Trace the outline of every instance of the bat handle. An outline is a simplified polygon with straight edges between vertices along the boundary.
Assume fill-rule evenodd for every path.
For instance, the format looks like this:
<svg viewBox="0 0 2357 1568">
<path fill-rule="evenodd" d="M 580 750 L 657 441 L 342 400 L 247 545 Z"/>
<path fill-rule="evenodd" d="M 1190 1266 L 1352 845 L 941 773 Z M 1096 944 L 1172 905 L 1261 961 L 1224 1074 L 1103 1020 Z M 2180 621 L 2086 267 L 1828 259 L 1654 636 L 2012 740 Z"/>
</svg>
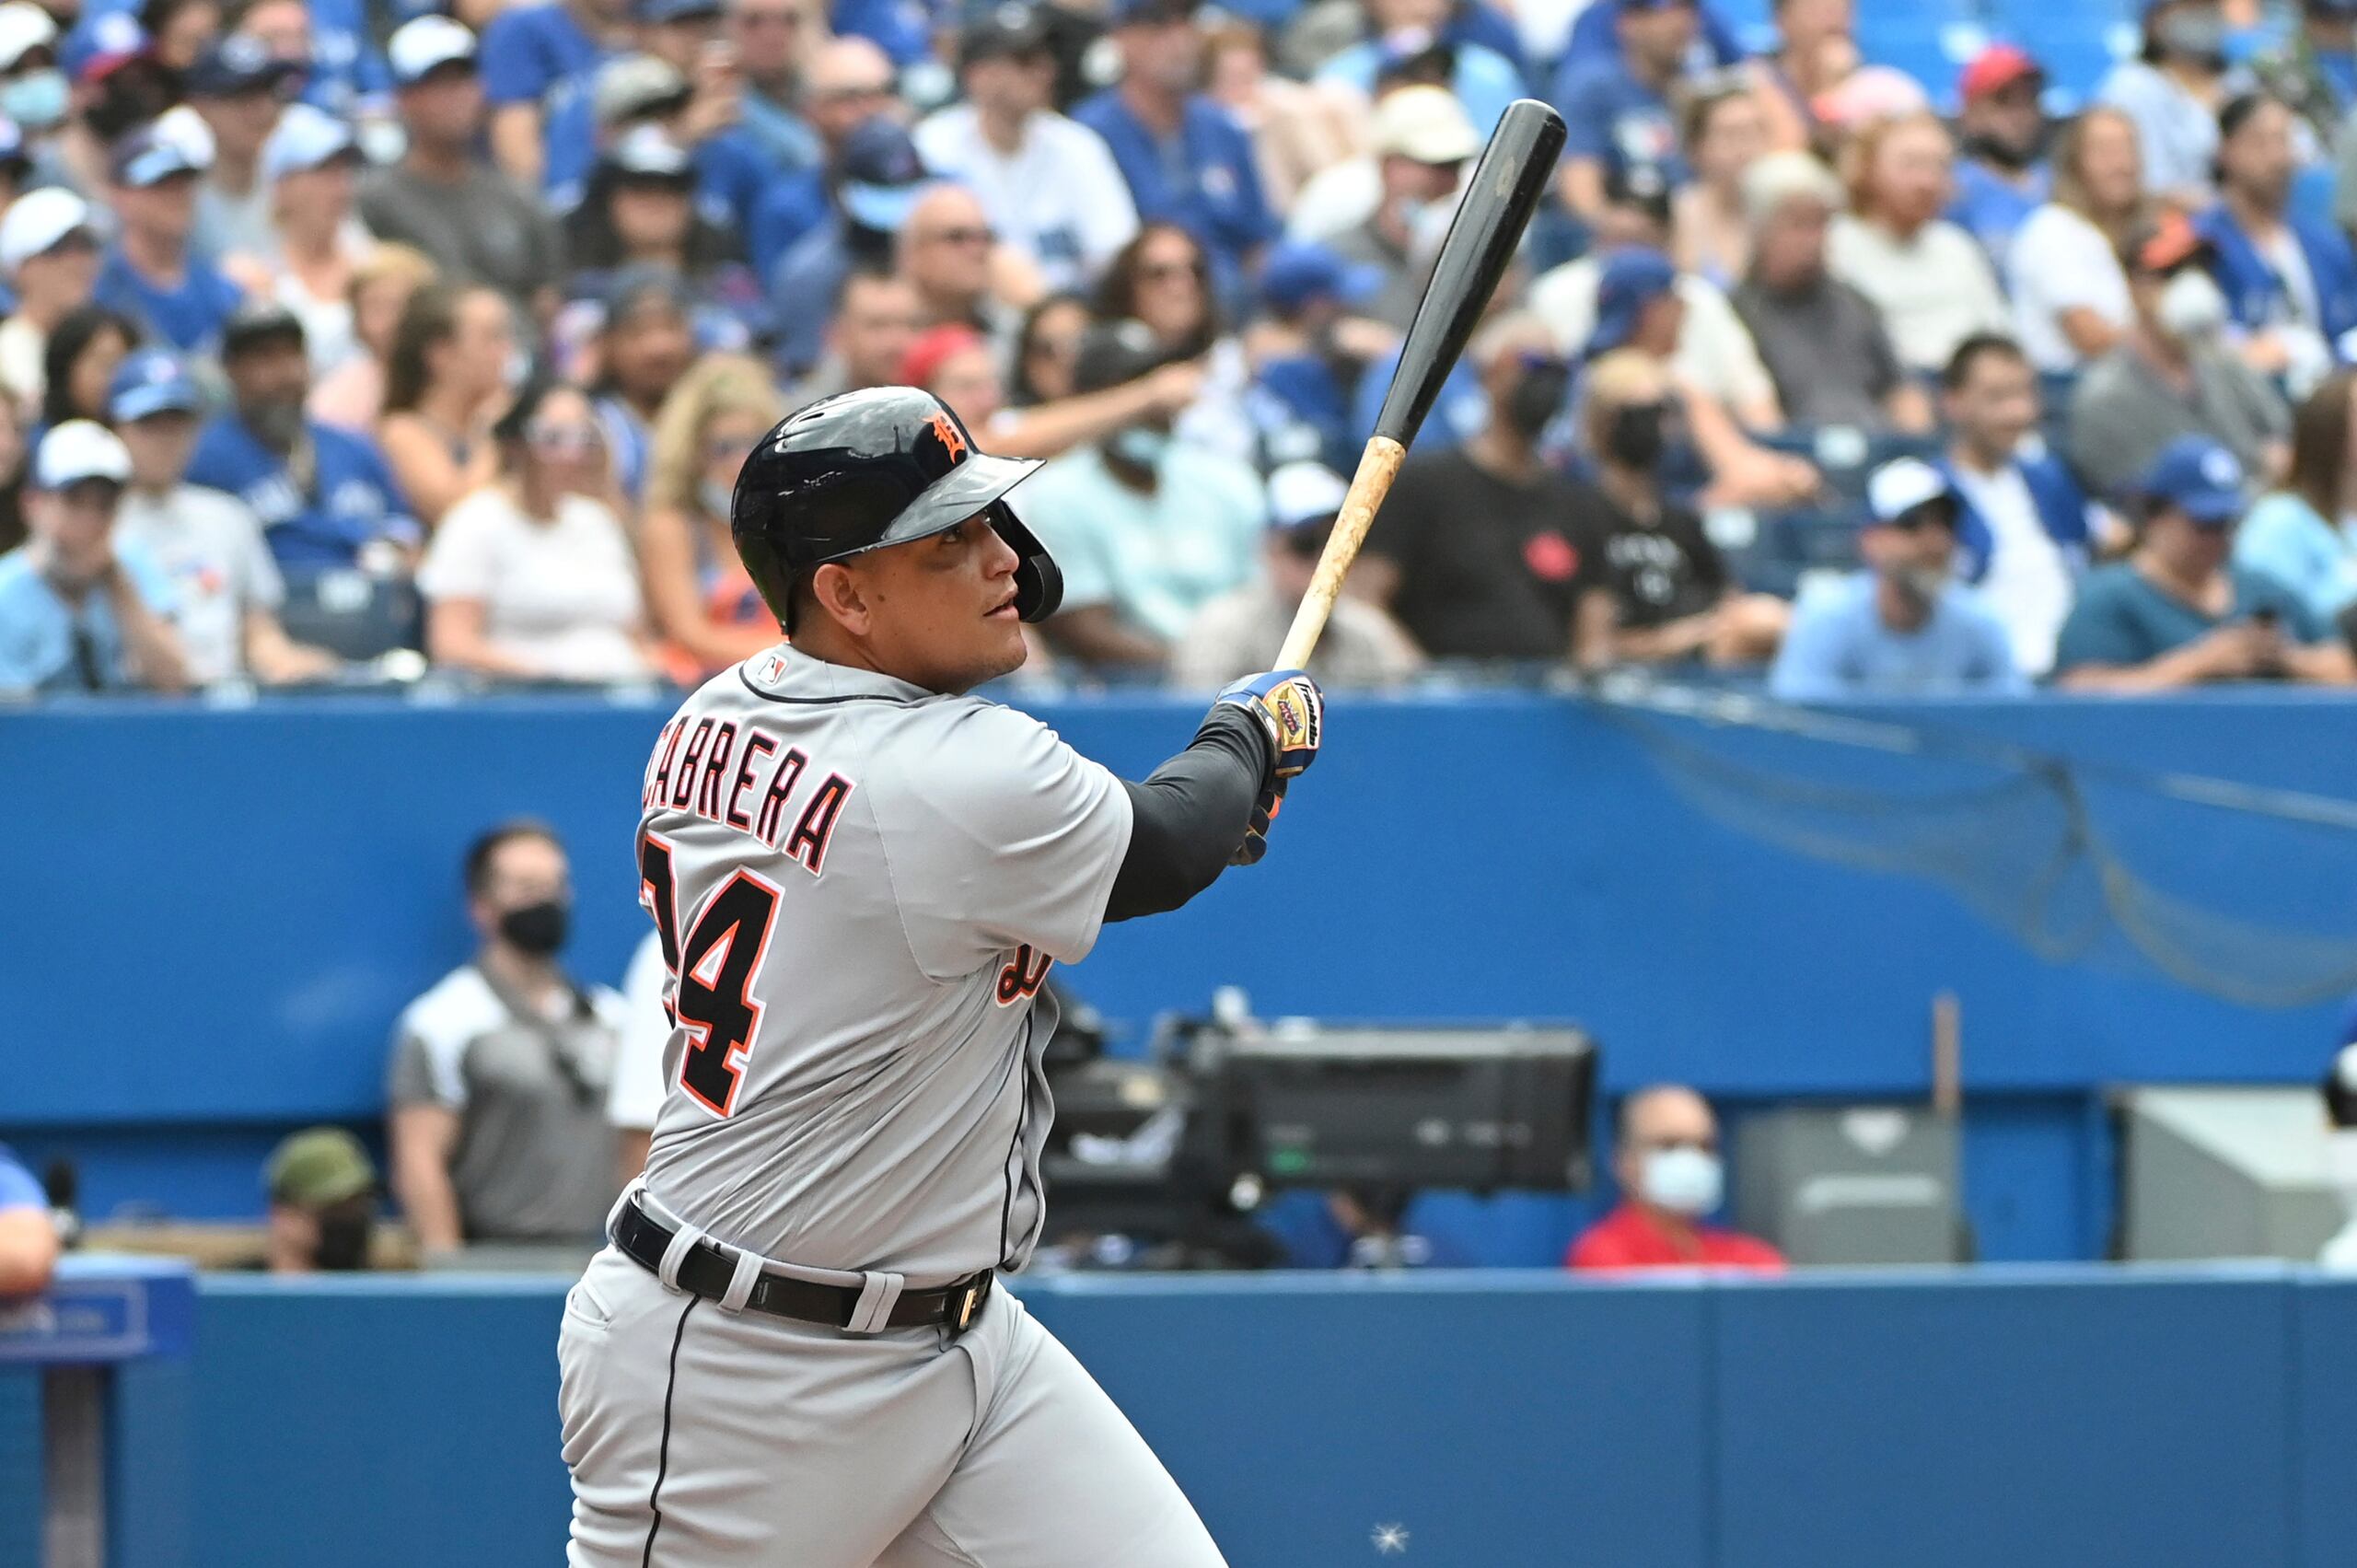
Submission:
<svg viewBox="0 0 2357 1568">
<path fill-rule="evenodd" d="M 1296 611 L 1273 667 L 1282 669 L 1304 668 L 1314 651 L 1339 597 L 1344 580 L 1404 459 L 1406 449 L 1401 442 L 1379 435 L 1371 438 L 1364 450 L 1335 525 L 1321 553 L 1313 579 Z"/>
</svg>

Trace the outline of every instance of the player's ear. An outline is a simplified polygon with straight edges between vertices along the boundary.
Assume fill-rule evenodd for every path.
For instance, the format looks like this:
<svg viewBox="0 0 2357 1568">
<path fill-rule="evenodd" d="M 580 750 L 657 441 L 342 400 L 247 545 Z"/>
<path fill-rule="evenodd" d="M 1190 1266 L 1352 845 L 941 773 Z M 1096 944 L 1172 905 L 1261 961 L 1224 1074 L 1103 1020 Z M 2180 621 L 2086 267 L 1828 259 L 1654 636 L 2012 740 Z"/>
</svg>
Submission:
<svg viewBox="0 0 2357 1568">
<path fill-rule="evenodd" d="M 859 577 L 843 563 L 829 563 L 819 565 L 810 577 L 810 593 L 819 611 L 837 622 L 847 633 L 862 637 L 868 632 L 872 616 Z"/>
</svg>

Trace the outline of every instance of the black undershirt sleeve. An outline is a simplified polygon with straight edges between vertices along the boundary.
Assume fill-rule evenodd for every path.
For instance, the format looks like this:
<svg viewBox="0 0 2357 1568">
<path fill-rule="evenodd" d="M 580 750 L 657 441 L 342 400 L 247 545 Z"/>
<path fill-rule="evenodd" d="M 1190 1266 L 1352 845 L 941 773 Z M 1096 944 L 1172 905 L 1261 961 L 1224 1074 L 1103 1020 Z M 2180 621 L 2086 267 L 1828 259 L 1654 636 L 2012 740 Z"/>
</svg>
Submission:
<svg viewBox="0 0 2357 1568">
<path fill-rule="evenodd" d="M 1271 761 L 1268 737 L 1249 715 L 1231 706 L 1215 707 L 1189 746 L 1140 784 L 1120 780 L 1132 803 L 1133 823 L 1128 847 L 1109 898 L 1105 920 L 1114 922 L 1176 910 L 1213 882 L 1245 839 L 1254 806 L 1265 784 Z"/>
</svg>

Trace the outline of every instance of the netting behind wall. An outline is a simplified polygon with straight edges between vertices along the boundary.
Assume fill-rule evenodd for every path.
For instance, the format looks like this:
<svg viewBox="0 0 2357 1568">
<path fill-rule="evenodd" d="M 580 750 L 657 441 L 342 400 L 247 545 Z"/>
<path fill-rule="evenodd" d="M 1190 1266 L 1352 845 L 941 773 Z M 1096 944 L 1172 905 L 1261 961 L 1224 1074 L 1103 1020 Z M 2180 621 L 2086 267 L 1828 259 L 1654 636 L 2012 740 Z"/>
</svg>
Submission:
<svg viewBox="0 0 2357 1568">
<path fill-rule="evenodd" d="M 1614 681 L 1594 698 L 1595 713 L 1639 745 L 1671 790 L 1713 821 L 1814 859 L 1934 882 L 2045 959 L 2126 970 L 2148 966 L 2191 988 L 2242 1005 L 2303 1006 L 2357 991 L 2357 802 L 2084 761 L 1938 726 L 1934 707 L 1922 723 L 1865 721 L 1794 708 L 1726 691 Z"/>
</svg>

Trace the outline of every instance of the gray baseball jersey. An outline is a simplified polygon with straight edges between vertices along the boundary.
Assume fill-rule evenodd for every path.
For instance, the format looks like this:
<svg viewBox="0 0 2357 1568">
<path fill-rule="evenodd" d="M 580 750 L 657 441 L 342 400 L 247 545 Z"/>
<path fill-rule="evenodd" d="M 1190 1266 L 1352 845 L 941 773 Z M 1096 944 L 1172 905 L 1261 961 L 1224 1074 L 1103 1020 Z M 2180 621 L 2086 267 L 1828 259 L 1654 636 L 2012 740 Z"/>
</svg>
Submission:
<svg viewBox="0 0 2357 1568">
<path fill-rule="evenodd" d="M 676 1024 L 664 1052 L 666 1098 L 654 1131 L 645 1185 L 660 1204 L 726 1242 L 804 1267 L 894 1272 L 926 1284 L 1027 1259 L 1045 1218 L 1038 1164 L 1051 1109 L 1039 1059 L 1056 1016 L 1040 989 L 1051 961 L 1076 962 L 1092 947 L 1132 828 L 1132 804 L 1117 779 L 1029 716 L 971 696 L 940 695 L 888 676 L 825 663 L 784 646 L 719 675 L 692 695 L 662 732 L 645 770 L 639 845 L 642 893 L 667 949 Z"/>
</svg>

